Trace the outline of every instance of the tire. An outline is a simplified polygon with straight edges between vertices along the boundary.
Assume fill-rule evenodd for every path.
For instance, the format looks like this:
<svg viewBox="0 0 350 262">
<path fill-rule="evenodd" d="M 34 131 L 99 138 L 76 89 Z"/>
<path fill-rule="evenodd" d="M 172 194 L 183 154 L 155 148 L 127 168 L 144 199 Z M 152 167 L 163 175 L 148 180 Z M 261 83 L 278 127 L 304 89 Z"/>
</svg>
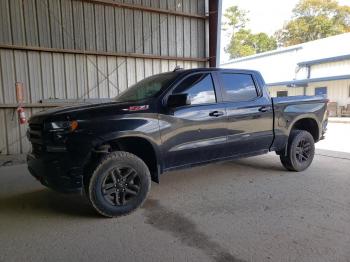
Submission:
<svg viewBox="0 0 350 262">
<path fill-rule="evenodd" d="M 106 217 L 116 217 L 129 214 L 134 211 L 144 203 L 150 190 L 151 182 L 151 178 L 149 170 L 145 163 L 138 157 L 130 153 L 121 151 L 117 151 L 109 154 L 101 160 L 93 172 L 86 189 L 88 198 L 91 204 L 98 213 Z"/>
<path fill-rule="evenodd" d="M 313 160 L 315 152 L 314 140 L 312 136 L 309 132 L 301 130 L 293 130 L 290 135 L 287 147 L 286 155 L 282 154 L 280 155 L 280 159 L 282 164 L 287 170 L 300 172 L 308 168 L 311 164 Z"/>
</svg>

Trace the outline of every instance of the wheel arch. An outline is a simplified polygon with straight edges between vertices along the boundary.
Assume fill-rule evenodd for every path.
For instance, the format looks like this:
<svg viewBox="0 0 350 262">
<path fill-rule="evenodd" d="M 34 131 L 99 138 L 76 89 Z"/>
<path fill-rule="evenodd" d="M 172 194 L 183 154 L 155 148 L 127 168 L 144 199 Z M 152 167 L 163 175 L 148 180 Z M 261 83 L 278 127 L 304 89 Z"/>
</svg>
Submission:
<svg viewBox="0 0 350 262">
<path fill-rule="evenodd" d="M 299 130 L 303 130 L 309 132 L 313 137 L 315 142 L 317 142 L 319 140 L 320 134 L 320 125 L 316 118 L 312 116 L 308 115 L 309 116 L 301 116 L 295 119 L 294 119 L 293 123 L 290 124 L 289 131 L 289 137 L 292 131 L 297 129 Z"/>
<path fill-rule="evenodd" d="M 162 168 L 160 156 L 156 143 L 142 135 L 123 135 L 99 142 L 95 148 L 95 152 L 100 153 L 107 153 L 115 151 L 123 151 L 131 153 L 135 155 L 145 162 L 150 171 L 152 181 L 159 183 L 159 176 L 162 172 Z"/>
</svg>

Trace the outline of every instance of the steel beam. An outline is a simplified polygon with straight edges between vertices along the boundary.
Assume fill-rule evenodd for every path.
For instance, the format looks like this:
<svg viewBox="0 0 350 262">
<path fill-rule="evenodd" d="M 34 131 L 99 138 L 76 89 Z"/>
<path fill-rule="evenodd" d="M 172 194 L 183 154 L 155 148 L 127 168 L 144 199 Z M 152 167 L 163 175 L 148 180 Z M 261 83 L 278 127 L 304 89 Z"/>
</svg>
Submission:
<svg viewBox="0 0 350 262">
<path fill-rule="evenodd" d="M 157 8 L 140 5 L 134 4 L 130 4 L 117 2 L 110 0 L 73 0 L 75 1 L 79 1 L 88 2 L 92 3 L 105 5 L 112 6 L 129 9 L 143 11 L 154 12 L 152 13 L 166 14 L 180 16 L 192 18 L 205 19 L 209 18 L 208 17 L 203 15 L 199 15 L 188 13 Z"/>
<path fill-rule="evenodd" d="M 173 60 L 182 61 L 203 62 L 207 62 L 208 58 L 181 57 L 171 56 L 166 56 L 146 54 L 136 53 L 126 53 L 116 52 L 96 51 L 86 50 L 68 49 L 64 49 L 52 48 L 32 46 L 14 45 L 0 44 L 0 49 L 23 50 L 28 51 L 51 52 L 59 53 L 80 54 L 90 55 L 107 56 L 124 57 L 139 58 L 152 59 Z"/>
</svg>

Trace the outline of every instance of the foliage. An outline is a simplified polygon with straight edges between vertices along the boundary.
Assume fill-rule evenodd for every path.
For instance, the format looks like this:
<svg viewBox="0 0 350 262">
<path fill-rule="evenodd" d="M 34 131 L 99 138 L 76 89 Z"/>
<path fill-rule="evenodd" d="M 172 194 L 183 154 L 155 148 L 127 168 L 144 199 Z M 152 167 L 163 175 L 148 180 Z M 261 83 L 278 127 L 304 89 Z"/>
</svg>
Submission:
<svg viewBox="0 0 350 262">
<path fill-rule="evenodd" d="M 224 30 L 226 31 L 230 30 L 231 40 L 229 44 L 224 50 L 229 53 L 231 58 L 236 58 L 244 56 L 252 55 L 258 53 L 269 51 L 277 48 L 277 44 L 275 38 L 264 33 L 253 34 L 250 29 L 246 29 L 246 24 L 249 20 L 247 17 L 247 11 L 241 10 L 236 6 L 232 6 L 227 9 L 224 15 L 226 19 L 226 23 L 224 23 Z"/>
<path fill-rule="evenodd" d="M 301 0 L 300 1 L 293 10 L 293 16 L 290 21 L 286 23 L 282 29 L 276 32 L 275 37 L 277 38 L 279 45 L 288 46 L 306 42 L 319 39 L 326 37 L 343 33 L 350 32 L 350 6 L 340 6 L 336 0 Z"/>
<path fill-rule="evenodd" d="M 225 12 L 224 16 L 227 20 L 226 24 L 225 22 L 224 25 L 224 30 L 226 30 L 230 28 L 234 31 L 236 31 L 240 29 L 245 28 L 246 24 L 249 20 L 246 15 L 247 15 L 247 11 L 238 9 L 238 6 L 232 6 L 228 8 L 227 8 Z"/>
<path fill-rule="evenodd" d="M 265 33 L 261 33 L 253 34 L 250 30 L 246 29 L 241 29 L 233 35 L 229 44 L 226 50 L 230 55 L 231 58 L 235 58 L 252 55 L 258 53 L 269 51 L 277 48 L 277 44 L 275 39 L 271 36 L 269 36 Z"/>
</svg>

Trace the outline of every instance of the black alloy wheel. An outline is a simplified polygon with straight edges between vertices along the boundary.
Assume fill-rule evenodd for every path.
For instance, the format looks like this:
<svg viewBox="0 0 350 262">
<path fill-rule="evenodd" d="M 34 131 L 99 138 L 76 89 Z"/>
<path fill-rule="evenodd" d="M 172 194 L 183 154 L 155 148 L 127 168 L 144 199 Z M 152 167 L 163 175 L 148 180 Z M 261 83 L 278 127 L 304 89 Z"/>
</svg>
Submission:
<svg viewBox="0 0 350 262">
<path fill-rule="evenodd" d="M 126 215 L 134 211 L 144 203 L 150 190 L 151 182 L 151 178 L 149 170 L 146 164 L 137 156 L 128 152 L 120 151 L 116 151 L 105 156 L 99 163 L 88 180 L 85 185 L 87 196 L 91 204 L 97 212 L 106 217 L 116 217 Z"/>
<path fill-rule="evenodd" d="M 105 178 L 102 184 L 102 193 L 106 201 L 107 201 L 113 205 L 120 206 L 126 205 L 130 201 L 135 198 L 139 194 L 141 185 L 140 178 L 136 170 L 131 167 L 124 167 L 120 168 L 113 168 Z"/>
<path fill-rule="evenodd" d="M 289 137 L 288 144 L 286 150 L 283 150 L 280 155 L 280 159 L 282 164 L 287 170 L 294 171 L 302 171 L 309 167 L 313 160 L 315 152 L 314 139 L 312 135 L 308 132 L 304 130 L 292 130 Z"/>
<path fill-rule="evenodd" d="M 311 142 L 308 141 L 304 139 L 301 139 L 296 147 L 295 154 L 296 152 L 296 159 L 301 163 L 308 161 L 311 155 Z"/>
</svg>

